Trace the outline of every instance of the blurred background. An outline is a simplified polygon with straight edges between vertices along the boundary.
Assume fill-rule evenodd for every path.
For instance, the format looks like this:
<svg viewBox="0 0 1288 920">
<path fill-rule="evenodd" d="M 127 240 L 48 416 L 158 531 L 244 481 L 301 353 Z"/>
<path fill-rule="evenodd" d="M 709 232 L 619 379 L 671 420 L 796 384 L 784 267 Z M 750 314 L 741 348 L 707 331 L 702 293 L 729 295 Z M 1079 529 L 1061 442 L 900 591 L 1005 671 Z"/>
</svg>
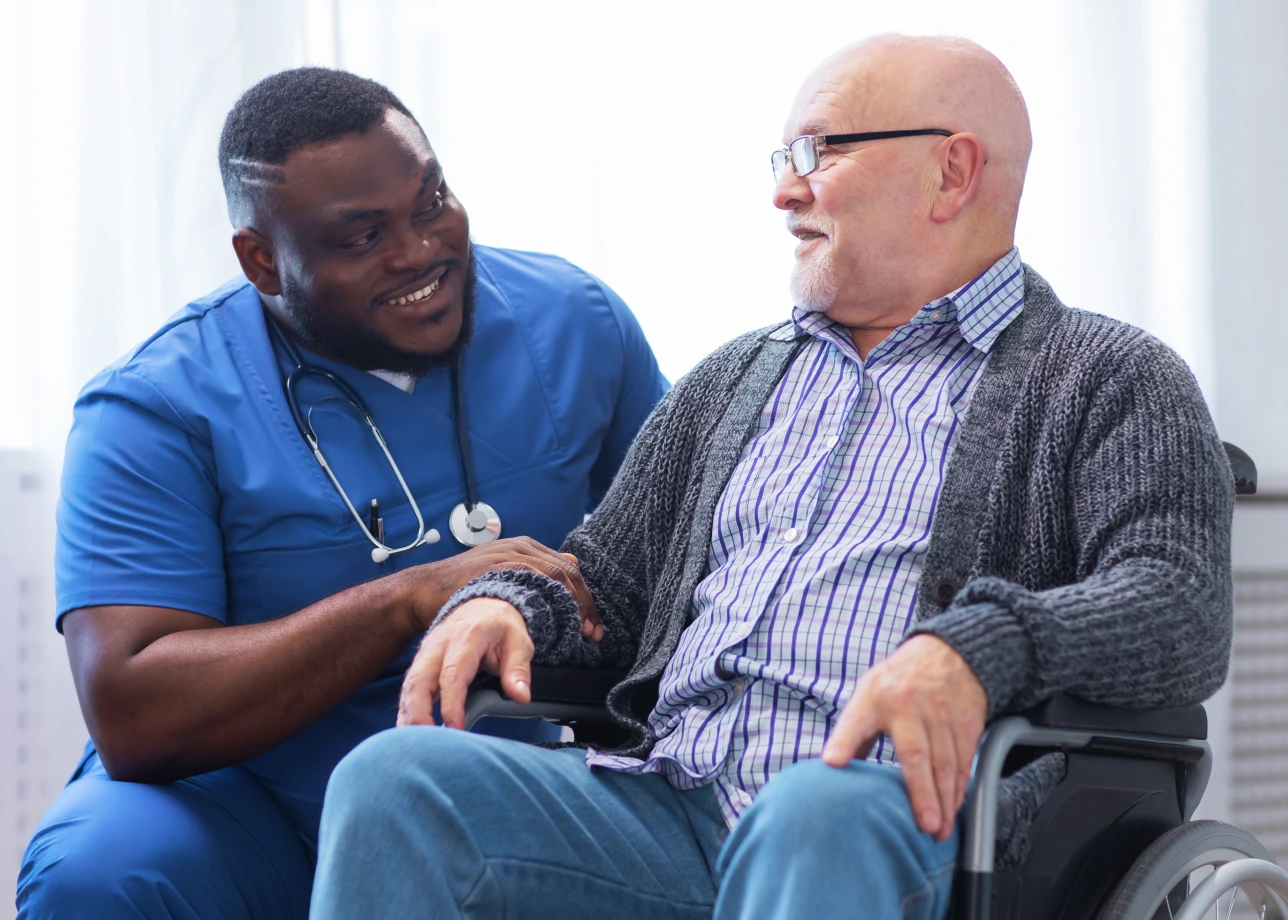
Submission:
<svg viewBox="0 0 1288 920">
<path fill-rule="evenodd" d="M 421 120 L 481 243 L 557 253 L 601 276 L 634 308 L 668 376 L 678 377 L 715 346 L 740 332 L 787 316 L 792 242 L 772 204 L 769 159 L 798 83 L 823 56 L 852 40 L 879 31 L 961 34 L 987 46 L 1011 68 L 1030 105 L 1035 143 L 1017 238 L 1022 253 L 1069 304 L 1139 324 L 1167 341 L 1191 363 L 1224 438 L 1249 450 L 1262 471 L 1261 494 L 1239 505 L 1235 534 L 1237 633 L 1232 679 L 1210 707 L 1219 764 L 1202 811 L 1252 829 L 1281 859 L 1288 856 L 1288 367 L 1281 267 L 1288 256 L 1288 188 L 1282 164 L 1288 141 L 1288 0 L 887 0 L 582 2 L 390 0 L 0 0 L 0 463 L 0 891 L 11 891 L 19 855 L 39 815 L 69 775 L 85 736 L 52 614 L 52 510 L 71 407 L 78 388 L 182 305 L 237 273 L 214 152 L 223 117 L 241 91 L 271 72 L 307 63 L 343 67 L 386 83 Z"/>
</svg>

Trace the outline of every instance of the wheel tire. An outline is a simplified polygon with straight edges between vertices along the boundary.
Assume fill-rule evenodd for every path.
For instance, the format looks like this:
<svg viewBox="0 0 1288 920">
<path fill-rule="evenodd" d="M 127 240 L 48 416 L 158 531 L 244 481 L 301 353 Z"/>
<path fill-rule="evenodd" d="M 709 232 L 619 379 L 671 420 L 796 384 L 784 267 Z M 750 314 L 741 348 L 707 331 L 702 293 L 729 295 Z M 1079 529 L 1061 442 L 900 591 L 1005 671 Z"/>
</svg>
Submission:
<svg viewBox="0 0 1288 920">
<path fill-rule="evenodd" d="M 1098 920 L 1151 920 L 1159 908 L 1167 918 L 1163 898 L 1186 880 L 1190 873 L 1204 866 L 1219 865 L 1243 858 L 1254 858 L 1275 861 L 1266 849 L 1246 830 L 1218 821 L 1204 820 L 1185 824 L 1162 835 L 1145 850 L 1114 889 L 1098 914 Z"/>
</svg>

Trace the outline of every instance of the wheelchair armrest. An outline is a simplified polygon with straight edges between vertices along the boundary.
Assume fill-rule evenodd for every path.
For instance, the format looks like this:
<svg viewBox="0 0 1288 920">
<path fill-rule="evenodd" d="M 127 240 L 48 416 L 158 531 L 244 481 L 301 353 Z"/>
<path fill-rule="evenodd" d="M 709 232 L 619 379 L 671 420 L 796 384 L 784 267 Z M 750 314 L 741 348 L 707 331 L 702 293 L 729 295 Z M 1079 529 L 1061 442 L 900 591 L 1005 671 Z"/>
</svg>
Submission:
<svg viewBox="0 0 1288 920">
<path fill-rule="evenodd" d="M 1014 747 L 1098 753 L 1122 757 L 1170 761 L 1186 767 L 1186 801 L 1198 802 L 1211 772 L 1212 754 L 1206 739 L 1208 722 L 1202 706 L 1150 711 L 1129 711 L 1089 703 L 1067 696 L 1057 696 L 1024 714 L 1005 716 L 989 725 L 979 749 L 974 776 L 974 794 L 965 812 L 962 866 L 972 902 L 985 905 L 993 871 L 998 790 L 1007 756 Z"/>
<path fill-rule="evenodd" d="M 1064 694 L 1053 697 L 1022 714 L 1033 726 L 1101 732 L 1121 732 L 1136 735 L 1159 736 L 1192 740 L 1207 740 L 1207 716 L 1202 705 L 1147 711 L 1121 709 L 1087 702 Z"/>
<path fill-rule="evenodd" d="M 606 706 L 607 693 L 625 677 L 625 671 L 533 666 L 531 670 L 532 701 L 527 704 L 518 704 L 505 697 L 498 676 L 484 675 L 472 684 L 467 698 L 465 724 L 467 730 L 480 718 L 487 716 L 522 718 L 539 718 L 559 722 L 611 722 Z"/>
</svg>

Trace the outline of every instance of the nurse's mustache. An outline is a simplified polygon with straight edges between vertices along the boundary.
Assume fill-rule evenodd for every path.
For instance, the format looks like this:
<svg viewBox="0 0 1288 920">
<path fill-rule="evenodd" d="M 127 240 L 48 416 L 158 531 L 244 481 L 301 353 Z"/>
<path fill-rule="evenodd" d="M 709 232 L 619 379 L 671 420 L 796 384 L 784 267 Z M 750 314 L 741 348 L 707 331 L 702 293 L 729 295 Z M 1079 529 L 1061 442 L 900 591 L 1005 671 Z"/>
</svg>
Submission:
<svg viewBox="0 0 1288 920">
<path fill-rule="evenodd" d="M 410 281 L 404 282 L 397 287 L 378 295 L 372 302 L 376 305 L 382 305 L 401 296 L 405 296 L 419 290 L 444 276 L 447 271 L 462 266 L 459 259 L 447 259 L 434 263 L 414 279 Z"/>
</svg>

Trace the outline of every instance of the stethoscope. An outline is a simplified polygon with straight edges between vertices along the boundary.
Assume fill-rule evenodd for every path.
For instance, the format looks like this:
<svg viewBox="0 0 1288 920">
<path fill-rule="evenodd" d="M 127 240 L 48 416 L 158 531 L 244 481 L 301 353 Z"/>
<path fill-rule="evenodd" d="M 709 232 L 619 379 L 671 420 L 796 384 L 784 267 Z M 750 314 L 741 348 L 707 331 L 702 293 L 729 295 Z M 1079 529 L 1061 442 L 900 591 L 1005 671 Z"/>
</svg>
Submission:
<svg viewBox="0 0 1288 920">
<path fill-rule="evenodd" d="M 372 544 L 371 558 L 378 565 L 394 555 L 439 542 L 441 536 L 435 528 L 427 528 L 422 512 L 360 394 L 345 380 L 325 368 L 305 363 L 299 350 L 271 316 L 266 315 L 265 319 L 275 342 L 281 346 L 295 366 L 290 372 L 282 375 L 287 404 L 297 428 L 317 461 L 366 537 Z M 311 422 L 314 409 L 326 402 L 345 401 L 361 415 L 385 456 L 415 515 L 418 526 L 416 537 L 403 547 L 391 547 L 384 542 L 384 529 L 376 501 L 372 500 L 370 521 L 364 521 L 331 468 L 319 446 L 319 438 Z M 455 408 L 454 425 L 465 478 L 466 502 L 455 505 L 449 516 L 449 528 L 454 538 L 464 546 L 473 547 L 492 541 L 500 535 L 501 522 L 494 508 L 480 500 L 468 436 L 468 425 L 461 376 L 461 363 L 459 359 L 450 369 Z M 310 407 L 307 413 L 302 412 L 297 393 L 301 381 L 312 376 L 332 384 L 344 396 L 324 399 Z"/>
</svg>

